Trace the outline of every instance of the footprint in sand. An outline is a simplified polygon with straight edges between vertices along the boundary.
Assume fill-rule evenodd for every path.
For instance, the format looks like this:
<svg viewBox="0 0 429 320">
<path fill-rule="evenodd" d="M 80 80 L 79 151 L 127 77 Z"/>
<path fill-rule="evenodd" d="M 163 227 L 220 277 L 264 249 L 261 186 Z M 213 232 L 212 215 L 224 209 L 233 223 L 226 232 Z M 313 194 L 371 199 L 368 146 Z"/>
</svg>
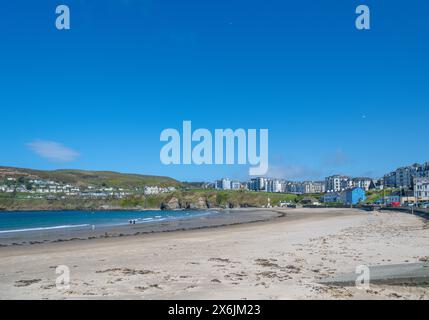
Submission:
<svg viewBox="0 0 429 320">
<path fill-rule="evenodd" d="M 152 284 L 146 287 L 144 286 L 136 286 L 135 289 L 139 291 L 145 291 L 153 288 L 161 290 L 163 289 L 157 284 Z"/>
<path fill-rule="evenodd" d="M 24 287 L 29 286 L 31 285 L 39 282 L 43 280 L 40 279 L 30 279 L 26 280 L 21 280 L 15 281 L 15 287 Z"/>
</svg>

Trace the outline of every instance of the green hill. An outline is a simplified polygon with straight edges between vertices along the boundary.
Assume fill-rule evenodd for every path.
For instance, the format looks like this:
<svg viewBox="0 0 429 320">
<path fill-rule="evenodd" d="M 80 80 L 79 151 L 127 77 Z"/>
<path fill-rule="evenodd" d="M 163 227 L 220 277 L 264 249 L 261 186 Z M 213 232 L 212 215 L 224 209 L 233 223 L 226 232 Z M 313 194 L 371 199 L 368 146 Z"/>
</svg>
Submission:
<svg viewBox="0 0 429 320">
<path fill-rule="evenodd" d="M 388 196 L 394 193 L 395 192 L 399 191 L 399 189 L 391 188 L 387 188 L 383 190 L 381 190 L 375 189 L 367 191 L 366 194 L 367 199 L 366 197 L 365 203 L 373 203 L 378 200 L 382 199 L 383 197 Z"/>
<path fill-rule="evenodd" d="M 6 177 L 13 177 L 17 178 L 21 177 L 35 179 L 51 180 L 57 182 L 72 184 L 78 186 L 96 186 L 119 187 L 128 188 L 143 187 L 147 185 L 168 186 L 178 186 L 182 184 L 178 181 L 168 177 L 147 175 L 121 173 L 109 171 L 95 171 L 63 169 L 50 171 L 8 167 L 0 167 L 0 179 Z"/>
</svg>

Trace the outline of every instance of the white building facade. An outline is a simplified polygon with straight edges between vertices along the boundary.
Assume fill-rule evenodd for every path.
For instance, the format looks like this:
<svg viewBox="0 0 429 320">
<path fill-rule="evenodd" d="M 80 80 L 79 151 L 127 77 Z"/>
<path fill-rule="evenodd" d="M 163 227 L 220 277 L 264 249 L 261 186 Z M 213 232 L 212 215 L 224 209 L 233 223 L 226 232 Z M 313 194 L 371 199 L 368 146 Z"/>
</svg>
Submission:
<svg viewBox="0 0 429 320">
<path fill-rule="evenodd" d="M 415 178 L 414 181 L 414 196 L 417 202 L 428 201 L 429 201 L 429 178 L 424 177 L 426 178 Z"/>
<path fill-rule="evenodd" d="M 352 178 L 353 183 L 353 187 L 358 187 L 363 189 L 366 191 L 368 191 L 370 189 L 375 188 L 375 186 L 372 179 L 371 178 L 363 177 Z"/>
<path fill-rule="evenodd" d="M 353 181 L 348 176 L 334 175 L 325 178 L 325 191 L 328 192 L 340 192 L 350 188 L 353 187 Z"/>
</svg>

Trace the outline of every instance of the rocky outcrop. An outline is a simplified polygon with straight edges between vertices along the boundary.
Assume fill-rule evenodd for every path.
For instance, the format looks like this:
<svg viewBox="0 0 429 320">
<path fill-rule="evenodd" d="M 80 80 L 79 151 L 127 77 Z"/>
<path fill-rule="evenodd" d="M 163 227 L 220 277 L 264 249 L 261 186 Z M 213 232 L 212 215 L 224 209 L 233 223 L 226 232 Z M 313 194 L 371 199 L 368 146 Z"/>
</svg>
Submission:
<svg viewBox="0 0 429 320">
<path fill-rule="evenodd" d="M 192 203 L 188 204 L 187 208 L 190 209 L 207 209 L 208 207 L 207 203 L 205 199 L 201 197 L 199 197 L 195 203 Z"/>
<path fill-rule="evenodd" d="M 180 200 L 176 197 L 172 197 L 168 202 L 163 202 L 161 205 L 161 209 L 164 210 L 188 209 L 201 210 L 209 208 L 209 204 L 207 202 L 205 198 L 201 197 L 194 201 L 188 199 L 188 201 L 184 200 Z"/>
<path fill-rule="evenodd" d="M 161 205 L 161 209 L 164 210 L 174 210 L 181 209 L 181 205 L 179 201 L 176 197 L 172 197 L 168 202 L 163 202 Z"/>
</svg>

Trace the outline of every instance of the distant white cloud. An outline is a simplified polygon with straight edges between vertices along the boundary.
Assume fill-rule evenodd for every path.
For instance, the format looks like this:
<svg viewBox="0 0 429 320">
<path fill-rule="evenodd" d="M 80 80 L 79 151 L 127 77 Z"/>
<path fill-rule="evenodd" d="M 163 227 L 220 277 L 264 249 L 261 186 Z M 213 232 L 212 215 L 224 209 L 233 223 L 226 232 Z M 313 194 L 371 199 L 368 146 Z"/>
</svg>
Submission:
<svg viewBox="0 0 429 320">
<path fill-rule="evenodd" d="M 80 154 L 76 151 L 68 147 L 67 147 L 60 143 L 54 141 L 36 140 L 27 144 L 30 149 L 38 155 L 51 161 L 56 162 L 70 162 L 75 160 Z"/>
</svg>

